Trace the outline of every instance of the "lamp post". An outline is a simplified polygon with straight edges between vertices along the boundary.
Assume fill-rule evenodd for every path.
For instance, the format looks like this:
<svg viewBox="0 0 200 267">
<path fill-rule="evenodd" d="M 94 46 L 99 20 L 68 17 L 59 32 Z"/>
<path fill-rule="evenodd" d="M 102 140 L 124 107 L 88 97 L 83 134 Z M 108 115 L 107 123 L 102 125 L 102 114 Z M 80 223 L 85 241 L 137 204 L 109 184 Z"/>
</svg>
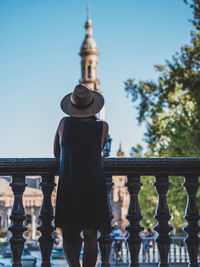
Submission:
<svg viewBox="0 0 200 267">
<path fill-rule="evenodd" d="M 112 139 L 108 133 L 107 141 L 103 152 L 104 157 L 108 157 L 110 154 L 111 149 L 111 145 Z"/>
</svg>

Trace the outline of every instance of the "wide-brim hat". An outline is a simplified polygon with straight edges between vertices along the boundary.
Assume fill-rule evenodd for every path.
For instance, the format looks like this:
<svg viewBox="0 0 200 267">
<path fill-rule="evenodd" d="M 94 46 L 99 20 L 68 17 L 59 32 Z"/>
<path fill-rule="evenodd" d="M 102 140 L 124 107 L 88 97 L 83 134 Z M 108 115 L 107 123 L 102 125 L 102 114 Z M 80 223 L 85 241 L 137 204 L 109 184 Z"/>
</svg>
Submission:
<svg viewBox="0 0 200 267">
<path fill-rule="evenodd" d="M 80 84 L 75 87 L 74 92 L 71 93 L 66 95 L 62 100 L 60 104 L 61 108 L 63 112 L 71 116 L 76 117 L 89 117 L 94 115 L 98 113 L 102 108 L 104 104 L 104 99 L 102 95 L 101 94 L 91 90 L 84 85 Z"/>
</svg>

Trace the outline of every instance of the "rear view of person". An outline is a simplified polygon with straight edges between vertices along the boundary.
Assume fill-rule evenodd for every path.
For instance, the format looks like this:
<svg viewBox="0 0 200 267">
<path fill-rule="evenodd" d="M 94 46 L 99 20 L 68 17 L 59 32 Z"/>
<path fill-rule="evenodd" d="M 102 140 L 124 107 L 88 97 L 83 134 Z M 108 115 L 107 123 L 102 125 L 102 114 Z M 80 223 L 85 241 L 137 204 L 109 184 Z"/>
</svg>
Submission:
<svg viewBox="0 0 200 267">
<path fill-rule="evenodd" d="M 84 242 L 83 267 L 94 267 L 97 259 L 97 231 L 107 233 L 111 232 L 111 226 L 110 222 L 106 191 L 106 186 L 101 153 L 106 143 L 108 132 L 108 124 L 96 118 L 95 115 L 100 111 L 104 104 L 104 100 L 102 95 L 96 92 L 90 90 L 85 86 L 81 84 L 75 87 L 74 92 L 65 96 L 61 102 L 61 107 L 64 112 L 69 115 L 61 120 L 56 133 L 54 143 L 54 154 L 56 158 L 60 158 L 59 183 L 58 183 L 56 207 L 55 220 L 55 225 L 62 229 L 63 242 L 63 246 L 66 258 L 70 267 L 80 267 L 80 263 L 79 259 L 82 242 L 80 234 L 83 230 Z"/>
</svg>

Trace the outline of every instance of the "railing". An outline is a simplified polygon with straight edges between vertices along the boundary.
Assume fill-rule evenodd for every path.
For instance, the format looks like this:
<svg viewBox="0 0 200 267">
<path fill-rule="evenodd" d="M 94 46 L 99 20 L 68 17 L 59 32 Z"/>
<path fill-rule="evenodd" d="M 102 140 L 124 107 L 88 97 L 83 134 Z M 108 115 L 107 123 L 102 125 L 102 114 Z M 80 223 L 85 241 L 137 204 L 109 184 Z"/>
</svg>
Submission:
<svg viewBox="0 0 200 267">
<path fill-rule="evenodd" d="M 200 229 L 198 223 L 199 219 L 199 215 L 196 203 L 196 194 L 199 186 L 198 177 L 200 174 L 200 158 L 136 158 L 132 159 L 128 158 L 119 159 L 115 158 L 109 158 L 105 160 L 105 174 L 107 186 L 107 194 L 109 200 L 111 190 L 113 185 L 112 180 L 112 175 L 126 175 L 128 181 L 126 185 L 130 195 L 130 203 L 127 216 L 129 224 L 126 228 L 129 234 L 127 241 L 129 249 L 130 266 L 135 267 L 139 266 L 139 256 L 142 240 L 140 233 L 143 229 L 140 224 L 142 217 L 138 200 L 138 195 L 141 187 L 140 176 L 155 176 L 155 181 L 154 185 L 158 195 L 158 202 L 156 210 L 155 218 L 158 222 L 154 229 L 158 234 L 156 241 L 159 254 L 159 266 L 165 267 L 168 266 L 171 239 L 168 233 L 173 229 L 168 223 L 170 217 L 166 196 L 170 185 L 168 179 L 169 176 L 185 176 L 184 186 L 187 196 L 187 201 L 186 210 L 184 218 L 188 224 L 183 228 L 187 235 L 185 241 L 189 258 L 189 266 L 198 267 L 198 262 L 197 258 L 199 241 L 198 233 Z M 58 175 L 59 162 L 54 159 L 0 159 L 0 175 L 8 175 L 12 176 L 12 181 L 11 185 L 14 196 L 14 201 L 12 211 L 10 218 L 12 223 L 9 229 L 12 233 L 10 243 L 13 255 L 13 267 L 21 267 L 21 257 L 25 241 L 22 233 L 27 230 L 22 223 L 26 218 L 22 201 L 23 193 L 25 189 L 25 175 L 40 175 L 42 178 L 41 187 L 44 196 L 40 214 L 41 225 L 37 228 L 41 233 L 39 240 L 42 257 L 42 267 L 51 267 L 50 258 L 53 245 L 53 239 L 51 235 L 55 228 L 52 223 L 54 219 L 54 214 L 51 199 L 51 195 L 55 185 L 53 176 Z M 99 239 L 99 243 L 101 254 L 101 266 L 110 267 L 110 254 L 113 240 L 113 236 L 108 233 L 102 233 Z M 112 220 L 111 207 L 110 207 L 110 217 Z"/>
</svg>

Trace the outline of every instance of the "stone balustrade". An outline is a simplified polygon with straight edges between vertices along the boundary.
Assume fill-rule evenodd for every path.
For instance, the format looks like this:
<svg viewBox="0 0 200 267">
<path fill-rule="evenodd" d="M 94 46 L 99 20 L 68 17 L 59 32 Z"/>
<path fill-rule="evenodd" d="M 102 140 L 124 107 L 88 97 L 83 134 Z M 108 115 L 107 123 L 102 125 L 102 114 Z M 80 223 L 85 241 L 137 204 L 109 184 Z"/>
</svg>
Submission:
<svg viewBox="0 0 200 267">
<path fill-rule="evenodd" d="M 168 234 L 172 229 L 169 223 L 170 217 L 167 201 L 167 193 L 170 185 L 168 180 L 169 176 L 181 176 L 185 177 L 184 187 L 187 195 L 187 202 L 184 219 L 186 220 L 186 225 L 183 229 L 187 235 L 185 241 L 189 258 L 188 266 L 195 267 L 199 266 L 197 261 L 199 241 L 198 233 L 200 229 L 198 224 L 199 218 L 199 214 L 196 203 L 196 196 L 199 185 L 198 180 L 200 173 L 200 158 L 107 158 L 104 165 L 107 188 L 108 201 L 113 186 L 112 179 L 112 175 L 120 175 L 127 176 L 127 181 L 126 185 L 130 196 L 130 203 L 127 213 L 127 217 L 129 224 L 126 228 L 129 234 L 127 241 L 130 261 L 129 266 L 135 267 L 139 266 L 139 256 L 142 240 L 139 233 L 144 229 L 140 224 L 142 217 L 138 197 L 142 184 L 140 181 L 140 176 L 155 176 L 155 181 L 154 186 L 158 195 L 158 201 L 155 213 L 155 218 L 158 222 L 154 229 L 158 234 L 156 241 L 159 254 L 159 266 L 164 267 L 169 266 L 170 250 L 171 239 Z M 53 224 L 54 217 L 54 213 L 51 201 L 51 195 L 55 185 L 53 176 L 58 175 L 59 163 L 56 159 L 48 158 L 8 159 L 0 159 L 0 176 L 7 175 L 12 176 L 12 180 L 11 185 L 14 196 L 14 200 L 10 218 L 12 223 L 8 230 L 12 232 L 10 243 L 13 255 L 13 267 L 21 267 L 21 257 L 25 241 L 23 234 L 26 228 L 23 224 L 26 217 L 22 200 L 24 191 L 26 186 L 24 178 L 28 175 L 40 175 L 42 178 L 41 187 L 43 194 L 43 203 L 40 212 L 41 225 L 37 228 L 41 233 L 39 240 L 42 257 L 42 267 L 51 267 L 51 253 L 53 245 L 52 233 L 55 228 Z M 101 253 L 101 267 L 110 267 L 110 254 L 113 240 L 113 236 L 108 233 L 101 233 L 99 240 L 99 244 Z M 110 219 L 112 220 L 111 204 L 110 206 Z"/>
</svg>

